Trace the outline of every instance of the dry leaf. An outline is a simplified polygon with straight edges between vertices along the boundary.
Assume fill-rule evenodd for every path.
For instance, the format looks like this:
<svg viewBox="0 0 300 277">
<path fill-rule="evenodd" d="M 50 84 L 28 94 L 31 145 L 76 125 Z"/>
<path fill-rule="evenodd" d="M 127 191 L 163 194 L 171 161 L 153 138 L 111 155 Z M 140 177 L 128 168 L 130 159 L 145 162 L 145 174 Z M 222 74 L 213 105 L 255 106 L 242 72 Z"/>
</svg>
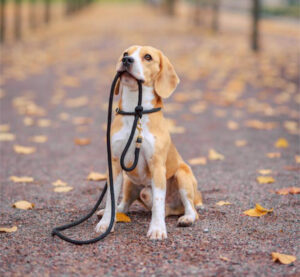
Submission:
<svg viewBox="0 0 300 277">
<path fill-rule="evenodd" d="M 217 152 L 213 149 L 210 149 L 209 151 L 208 158 L 211 160 L 223 160 L 225 159 L 224 155 L 221 154 Z"/>
<path fill-rule="evenodd" d="M 287 187 L 289 188 L 284 188 L 274 191 L 278 194 L 281 195 L 296 194 L 300 194 L 300 188 L 298 187 Z"/>
<path fill-rule="evenodd" d="M 296 163 L 300 163 L 300 155 L 295 155 L 295 161 Z"/>
<path fill-rule="evenodd" d="M 199 158 L 194 158 L 189 160 L 188 162 L 192 165 L 205 165 L 207 164 L 207 160 L 206 157 L 197 157 Z"/>
<path fill-rule="evenodd" d="M 233 204 L 227 201 L 220 201 L 215 204 L 218 206 L 229 205 Z"/>
<path fill-rule="evenodd" d="M 18 145 L 14 145 L 14 151 L 19 154 L 31 154 L 35 152 L 36 150 L 36 148 L 34 147 L 27 147 Z"/>
<path fill-rule="evenodd" d="M 24 125 L 27 126 L 32 126 L 34 124 L 34 120 L 30 117 L 25 117 L 23 120 Z"/>
<path fill-rule="evenodd" d="M 272 260 L 275 262 L 280 262 L 280 263 L 288 265 L 289 264 L 294 263 L 292 262 L 296 261 L 296 257 L 291 255 L 282 254 L 277 252 L 272 252 Z"/>
<path fill-rule="evenodd" d="M 222 256 L 218 257 L 222 260 L 227 262 L 230 261 L 227 257 Z"/>
<path fill-rule="evenodd" d="M 31 138 L 31 141 L 37 143 L 44 143 L 48 140 L 47 136 L 41 135 L 37 135 L 39 136 L 35 136 Z"/>
<path fill-rule="evenodd" d="M 10 129 L 10 125 L 8 124 L 1 124 L 0 127 L 0 132 L 8 132 Z"/>
<path fill-rule="evenodd" d="M 74 88 L 79 86 L 80 84 L 80 82 L 78 78 L 73 76 L 64 76 L 61 80 L 62 85 L 69 87 L 73 87 Z"/>
<path fill-rule="evenodd" d="M 252 217 L 259 217 L 265 215 L 265 214 L 273 212 L 273 209 L 268 210 L 268 209 L 263 208 L 261 205 L 257 204 L 256 204 L 255 208 L 247 210 L 248 211 L 244 211 L 244 214 Z"/>
<path fill-rule="evenodd" d="M 281 155 L 281 153 L 277 152 L 273 152 L 271 153 L 267 153 L 266 156 L 270 158 L 279 158 Z"/>
<path fill-rule="evenodd" d="M 233 121 L 228 121 L 227 124 L 228 129 L 233 130 L 237 130 L 239 128 L 239 124 L 237 122 Z"/>
<path fill-rule="evenodd" d="M 126 214 L 118 212 L 116 214 L 116 222 L 123 222 L 128 223 L 126 222 L 131 222 L 130 216 L 129 218 Z"/>
<path fill-rule="evenodd" d="M 87 176 L 87 180 L 94 181 L 102 181 L 107 179 L 107 175 L 105 174 L 100 173 L 96 172 L 92 172 Z"/>
<path fill-rule="evenodd" d="M 0 232 L 9 233 L 16 232 L 18 228 L 16 227 L 18 226 L 14 226 L 10 228 L 4 227 L 0 227 Z"/>
<path fill-rule="evenodd" d="M 10 133 L 0 133 L 0 141 L 11 141 L 15 140 L 15 135 Z"/>
<path fill-rule="evenodd" d="M 59 186 L 55 188 L 54 187 L 54 192 L 60 192 L 58 193 L 64 192 L 68 192 L 72 190 L 74 188 L 70 186 Z"/>
<path fill-rule="evenodd" d="M 25 176 L 19 177 L 15 176 L 11 176 L 10 179 L 12 181 L 16 183 L 26 183 L 33 182 L 34 180 L 34 178 Z"/>
<path fill-rule="evenodd" d="M 289 144 L 288 145 L 288 141 L 284 138 L 281 138 L 277 140 L 275 144 L 275 147 L 280 148 L 287 148 Z"/>
<path fill-rule="evenodd" d="M 51 184 L 55 185 L 53 186 L 67 186 L 68 184 L 67 183 L 62 181 L 62 180 L 59 179 Z"/>
<path fill-rule="evenodd" d="M 72 121 L 73 124 L 76 125 L 81 125 L 90 124 L 92 121 L 92 119 L 87 117 L 75 117 Z"/>
<path fill-rule="evenodd" d="M 256 179 L 258 183 L 263 184 L 267 184 L 274 183 L 275 181 L 275 179 L 273 177 L 269 176 L 258 176 L 260 177 L 256 177 L 258 178 Z"/>
<path fill-rule="evenodd" d="M 51 124 L 51 120 L 47 119 L 39 119 L 37 123 L 38 126 L 41 127 L 49 127 Z"/>
<path fill-rule="evenodd" d="M 277 125 L 277 123 L 275 122 L 264 122 L 257 120 L 250 120 L 246 121 L 245 125 L 248 127 L 260 130 L 270 130 L 276 127 Z"/>
<path fill-rule="evenodd" d="M 263 175 L 267 175 L 272 173 L 272 170 L 268 169 L 262 169 L 258 171 L 259 173 Z"/>
<path fill-rule="evenodd" d="M 88 98 L 86 96 L 82 96 L 80 97 L 68 99 L 65 102 L 65 106 L 69 108 L 75 108 L 84 106 L 88 104 Z"/>
<path fill-rule="evenodd" d="M 91 143 L 91 140 L 88 138 L 75 138 L 74 141 L 75 144 L 80 145 L 82 146 L 87 145 Z"/>
<path fill-rule="evenodd" d="M 68 120 L 70 117 L 71 116 L 67 113 L 60 113 L 59 115 L 59 119 L 60 119 L 64 121 Z"/>
<path fill-rule="evenodd" d="M 246 145 L 247 145 L 247 141 L 245 140 L 237 140 L 236 139 L 235 144 L 237 147 L 242 147 Z"/>
<path fill-rule="evenodd" d="M 34 204 L 27 201 L 19 201 L 15 202 L 12 206 L 14 208 L 25 210 L 33 209 L 35 205 Z"/>
</svg>

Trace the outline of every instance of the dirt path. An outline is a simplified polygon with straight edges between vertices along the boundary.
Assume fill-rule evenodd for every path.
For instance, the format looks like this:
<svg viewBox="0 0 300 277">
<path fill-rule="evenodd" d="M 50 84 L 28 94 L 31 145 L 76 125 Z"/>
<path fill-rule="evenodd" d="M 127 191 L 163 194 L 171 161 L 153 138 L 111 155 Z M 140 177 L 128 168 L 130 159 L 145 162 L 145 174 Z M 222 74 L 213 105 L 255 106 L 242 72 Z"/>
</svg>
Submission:
<svg viewBox="0 0 300 277">
<path fill-rule="evenodd" d="M 291 36 L 287 39 L 284 27 L 280 36 L 267 23 L 263 32 L 271 32 L 263 39 L 264 49 L 258 56 L 249 52 L 245 35 L 238 31 L 223 30 L 219 36 L 191 27 L 186 19 L 181 18 L 179 23 L 150 9 L 145 12 L 141 6 L 127 6 L 99 5 L 87 10 L 67 22 L 54 25 L 45 33 L 39 33 L 22 44 L 2 49 L 1 90 L 1 132 L 15 134 L 15 141 L 0 141 L 1 153 L 1 226 L 18 226 L 18 231 L 9 234 L 1 233 L 0 276 L 245 276 L 296 276 L 300 271 L 299 233 L 299 195 L 278 195 L 274 191 L 287 187 L 299 186 L 299 145 L 299 103 L 297 44 L 299 37 Z M 204 198 L 204 208 L 199 211 L 200 220 L 192 227 L 176 228 L 177 217 L 167 218 L 168 239 L 161 242 L 148 241 L 146 235 L 151 215 L 136 203 L 129 214 L 132 223 L 118 223 L 115 232 L 98 244 L 86 246 L 73 246 L 49 235 L 53 226 L 68 222 L 87 212 L 96 200 L 104 183 L 87 181 L 86 177 L 91 171 L 106 172 L 104 141 L 107 99 L 116 61 L 123 49 L 132 44 L 152 45 L 163 50 L 173 63 L 182 82 L 174 95 L 166 101 L 165 114 L 175 121 L 173 140 L 185 160 L 206 156 L 206 165 L 192 165 Z M 94 217 L 85 224 L 68 232 L 81 239 L 95 236 L 94 229 L 97 219 Z M 298 260 L 290 266 L 272 262 L 271 252 L 278 252 L 297 256 Z M 256 202 L 275 211 L 261 217 L 244 216 L 244 211 L 254 207 Z M 276 181 L 270 184 L 259 184 L 256 179 L 262 169 L 272 170 L 267 174 Z M 65 193 L 54 192 L 53 184 L 59 178 L 74 189 Z M 12 204 L 20 200 L 26 200 L 36 205 L 33 210 L 12 209 Z M 27 155 L 16 154 L 13 145 L 35 147 L 35 152 Z M 35 178 L 31 183 L 13 183 L 10 176 L 27 176 Z M 224 156 L 223 160 L 208 160 L 209 149 L 213 149 Z M 89 138 L 91 143 L 81 147 L 74 143 L 74 138 Z M 284 138 L 288 143 L 288 148 L 278 148 L 274 145 L 279 138 Z M 41 135 L 48 140 L 44 143 L 33 142 L 32 137 Z M 232 205 L 216 206 L 217 201 L 229 201 Z M 280 153 L 280 157 L 271 158 L 266 153 Z M 10 131 L 5 131 L 4 123 L 10 126 Z"/>
</svg>

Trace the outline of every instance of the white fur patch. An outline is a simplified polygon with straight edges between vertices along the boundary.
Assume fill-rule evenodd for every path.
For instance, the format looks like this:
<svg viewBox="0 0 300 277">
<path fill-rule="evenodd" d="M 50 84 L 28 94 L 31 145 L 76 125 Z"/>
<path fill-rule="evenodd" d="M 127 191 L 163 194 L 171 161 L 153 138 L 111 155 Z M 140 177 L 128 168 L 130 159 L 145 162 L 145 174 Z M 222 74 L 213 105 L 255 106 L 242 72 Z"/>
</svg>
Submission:
<svg viewBox="0 0 300 277">
<path fill-rule="evenodd" d="M 179 191 L 181 198 L 183 204 L 185 209 L 185 215 L 191 216 L 191 219 L 194 221 L 196 219 L 196 215 L 195 211 L 192 206 L 187 196 L 187 194 L 185 190 L 184 189 L 180 189 Z"/>
<path fill-rule="evenodd" d="M 134 76 L 138 79 L 140 79 L 144 80 L 145 77 L 144 76 L 143 68 L 141 59 L 140 54 L 141 47 L 138 47 L 135 51 L 131 56 L 134 60 L 134 62 L 132 66 L 131 73 Z"/>
</svg>

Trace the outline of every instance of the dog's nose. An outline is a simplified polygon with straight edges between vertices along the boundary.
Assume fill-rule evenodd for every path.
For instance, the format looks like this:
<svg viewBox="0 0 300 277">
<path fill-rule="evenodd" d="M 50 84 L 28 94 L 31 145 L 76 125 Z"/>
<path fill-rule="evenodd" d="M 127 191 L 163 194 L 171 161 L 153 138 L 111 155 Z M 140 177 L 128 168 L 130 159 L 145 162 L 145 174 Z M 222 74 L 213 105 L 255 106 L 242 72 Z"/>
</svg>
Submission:
<svg viewBox="0 0 300 277">
<path fill-rule="evenodd" d="M 125 67 L 129 67 L 134 61 L 135 60 L 131 57 L 128 56 L 124 57 L 123 56 L 122 62 Z"/>
</svg>

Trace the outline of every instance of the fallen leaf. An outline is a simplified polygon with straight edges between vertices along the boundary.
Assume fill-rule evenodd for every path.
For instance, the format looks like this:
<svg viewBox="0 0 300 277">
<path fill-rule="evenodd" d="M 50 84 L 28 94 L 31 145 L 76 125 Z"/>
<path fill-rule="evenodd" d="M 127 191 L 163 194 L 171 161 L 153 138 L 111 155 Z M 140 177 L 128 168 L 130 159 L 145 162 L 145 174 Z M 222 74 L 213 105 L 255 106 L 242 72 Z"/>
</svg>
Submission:
<svg viewBox="0 0 300 277">
<path fill-rule="evenodd" d="M 294 263 L 292 262 L 296 261 L 296 257 L 291 255 L 282 254 L 277 252 L 272 252 L 272 260 L 275 262 L 280 262 L 280 263 L 288 265 L 289 264 Z"/>
<path fill-rule="evenodd" d="M 107 175 L 105 174 L 100 173 L 96 172 L 92 172 L 87 176 L 87 180 L 94 181 L 102 181 L 107 179 Z"/>
<path fill-rule="evenodd" d="M 275 181 L 275 179 L 273 177 L 269 176 L 258 176 L 260 177 L 256 177 L 258 178 L 256 179 L 259 184 L 267 184 L 274 183 Z"/>
<path fill-rule="evenodd" d="M 15 135 L 10 133 L 0 133 L 0 141 L 11 141 L 15 140 Z"/>
<path fill-rule="evenodd" d="M 231 202 L 220 200 L 222 201 L 217 202 L 216 205 L 219 206 L 227 205 L 231 205 L 233 203 L 229 203 Z"/>
<path fill-rule="evenodd" d="M 300 194 L 300 187 L 286 187 L 288 188 L 284 188 L 274 191 L 278 194 L 281 195 L 296 194 Z"/>
<path fill-rule="evenodd" d="M 66 121 L 67 120 L 71 117 L 70 116 L 68 113 L 60 113 L 59 115 L 59 119 Z"/>
<path fill-rule="evenodd" d="M 25 117 L 23 120 L 24 125 L 27 126 L 32 126 L 34 124 L 34 120 L 30 117 Z"/>
<path fill-rule="evenodd" d="M 296 163 L 300 163 L 300 155 L 295 155 L 295 161 Z"/>
<path fill-rule="evenodd" d="M 70 186 L 60 186 L 55 188 L 54 187 L 54 192 L 60 192 L 58 193 L 64 192 L 68 192 L 72 190 L 74 188 Z"/>
<path fill-rule="evenodd" d="M 272 173 L 272 170 L 268 169 L 262 169 L 258 171 L 259 173 L 263 175 L 267 175 Z"/>
<path fill-rule="evenodd" d="M 16 183 L 29 183 L 34 181 L 34 178 L 25 176 L 19 177 L 15 176 L 11 176 L 10 179 L 12 181 Z"/>
<path fill-rule="evenodd" d="M 220 259 L 227 262 L 230 261 L 227 257 L 221 256 L 219 256 Z"/>
<path fill-rule="evenodd" d="M 235 144 L 237 147 L 242 147 L 246 145 L 247 145 L 247 141 L 245 140 L 237 140 L 236 139 Z"/>
<path fill-rule="evenodd" d="M 223 160 L 225 159 L 224 155 L 221 154 L 217 152 L 213 149 L 210 149 L 209 151 L 208 158 L 211 160 Z"/>
<path fill-rule="evenodd" d="M 233 130 L 237 130 L 239 128 L 239 124 L 237 122 L 233 121 L 228 121 L 227 124 L 228 129 Z"/>
<path fill-rule="evenodd" d="M 116 214 L 116 222 L 123 222 L 128 223 L 126 222 L 131 222 L 130 216 L 129 218 L 126 214 L 118 212 Z"/>
<path fill-rule="evenodd" d="M 88 98 L 86 96 L 82 96 L 80 97 L 67 99 L 65 102 L 65 106 L 69 108 L 75 108 L 84 106 L 88 104 Z"/>
<path fill-rule="evenodd" d="M 207 164 L 207 160 L 206 157 L 197 157 L 199 158 L 194 158 L 189 160 L 188 162 L 192 165 L 205 165 Z"/>
<path fill-rule="evenodd" d="M 1 124 L 0 127 L 0 132 L 8 132 L 10 129 L 10 125 L 8 124 Z"/>
<path fill-rule="evenodd" d="M 82 146 L 87 145 L 91 143 L 91 140 L 88 138 L 75 138 L 74 141 L 75 144 L 80 145 Z"/>
<path fill-rule="evenodd" d="M 33 209 L 35 205 L 34 204 L 27 201 L 19 201 L 15 202 L 12 206 L 14 208 L 25 210 Z"/>
<path fill-rule="evenodd" d="M 9 233 L 16 232 L 18 228 L 16 227 L 18 226 L 14 226 L 10 228 L 4 227 L 0 227 L 0 232 Z"/>
<path fill-rule="evenodd" d="M 276 141 L 275 146 L 275 147 L 280 148 L 287 148 L 289 144 L 288 145 L 288 141 L 284 138 L 280 138 Z"/>
<path fill-rule="evenodd" d="M 61 79 L 61 83 L 65 86 L 70 87 L 74 87 L 74 88 L 79 86 L 80 84 L 80 82 L 78 78 L 73 76 L 65 76 Z"/>
<path fill-rule="evenodd" d="M 35 152 L 36 150 L 36 148 L 34 147 L 27 147 L 18 145 L 14 145 L 14 151 L 19 154 L 31 154 Z"/>
<path fill-rule="evenodd" d="M 87 117 L 75 117 L 72 121 L 73 124 L 76 125 L 81 125 L 90 124 L 92 121 L 92 119 Z"/>
<path fill-rule="evenodd" d="M 272 153 L 267 153 L 266 156 L 270 158 L 277 158 L 281 157 L 281 153 L 277 152 L 270 152 Z"/>
<path fill-rule="evenodd" d="M 297 122 L 293 121 L 286 121 L 284 122 L 284 126 L 291 134 L 295 134 L 299 132 L 298 126 Z"/>
<path fill-rule="evenodd" d="M 37 135 L 39 136 L 35 136 L 31 138 L 31 141 L 37 143 L 44 143 L 48 140 L 47 136 L 41 135 Z"/>
<path fill-rule="evenodd" d="M 67 183 L 62 181 L 62 180 L 59 179 L 51 184 L 55 185 L 53 186 L 67 186 L 68 184 Z"/>
<path fill-rule="evenodd" d="M 49 127 L 51 124 L 51 120 L 47 119 L 40 119 L 37 121 L 37 125 L 40 127 L 44 127 L 42 128 L 46 127 Z"/>
<path fill-rule="evenodd" d="M 277 123 L 275 122 L 264 122 L 257 120 L 247 120 L 245 124 L 247 127 L 256 129 L 261 130 L 269 130 L 274 129 L 277 125 Z"/>
<path fill-rule="evenodd" d="M 273 212 L 273 209 L 268 210 L 268 209 L 263 208 L 261 205 L 257 204 L 256 204 L 255 208 L 247 210 L 248 211 L 244 211 L 244 214 L 252 217 L 259 217 L 265 215 L 265 214 Z"/>
</svg>

